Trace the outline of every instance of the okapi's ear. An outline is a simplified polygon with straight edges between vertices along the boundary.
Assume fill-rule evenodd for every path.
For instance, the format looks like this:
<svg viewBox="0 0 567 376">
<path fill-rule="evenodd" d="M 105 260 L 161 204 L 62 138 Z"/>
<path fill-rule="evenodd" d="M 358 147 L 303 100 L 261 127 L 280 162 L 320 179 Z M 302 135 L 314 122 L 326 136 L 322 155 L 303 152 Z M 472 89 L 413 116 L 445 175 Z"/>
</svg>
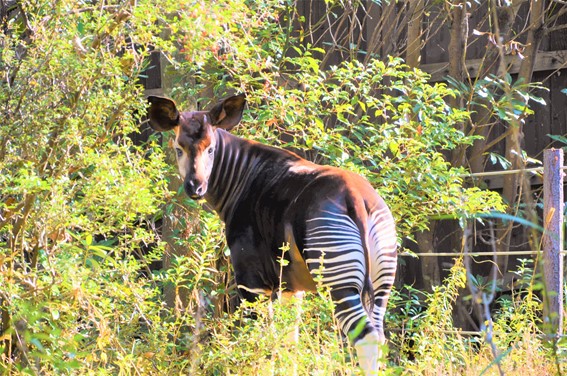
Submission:
<svg viewBox="0 0 567 376">
<path fill-rule="evenodd" d="M 245 94 L 240 94 L 238 95 L 232 96 L 225 99 L 214 106 L 209 112 L 211 123 L 214 126 L 229 130 L 238 124 L 242 117 L 244 107 L 246 103 Z"/>
<path fill-rule="evenodd" d="M 162 132 L 170 130 L 178 125 L 180 116 L 176 106 L 175 102 L 167 98 L 156 96 L 148 96 L 148 101 L 150 105 L 148 112 L 149 123 L 154 130 Z"/>
</svg>

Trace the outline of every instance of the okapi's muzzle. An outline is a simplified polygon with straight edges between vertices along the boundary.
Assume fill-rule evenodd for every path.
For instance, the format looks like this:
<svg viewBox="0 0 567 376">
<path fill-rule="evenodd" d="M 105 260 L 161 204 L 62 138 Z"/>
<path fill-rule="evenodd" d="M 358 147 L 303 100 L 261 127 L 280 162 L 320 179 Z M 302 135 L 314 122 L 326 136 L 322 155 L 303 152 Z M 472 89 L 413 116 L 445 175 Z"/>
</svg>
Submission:
<svg viewBox="0 0 567 376">
<path fill-rule="evenodd" d="M 184 189 L 186 193 L 191 199 L 195 200 L 199 200 L 203 198 L 207 190 L 208 183 L 207 181 L 201 182 L 191 179 L 186 179 L 184 182 Z"/>
</svg>

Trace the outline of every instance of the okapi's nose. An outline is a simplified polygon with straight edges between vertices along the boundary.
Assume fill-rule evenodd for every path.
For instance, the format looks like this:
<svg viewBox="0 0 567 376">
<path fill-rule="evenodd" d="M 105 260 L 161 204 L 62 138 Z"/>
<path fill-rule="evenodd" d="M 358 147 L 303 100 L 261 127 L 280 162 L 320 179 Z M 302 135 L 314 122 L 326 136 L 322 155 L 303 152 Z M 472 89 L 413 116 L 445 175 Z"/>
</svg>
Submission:
<svg viewBox="0 0 567 376">
<path fill-rule="evenodd" d="M 202 198 L 206 191 L 204 184 L 198 184 L 197 187 L 195 181 L 188 179 L 187 179 L 185 182 L 184 187 L 187 194 L 190 198 L 195 199 Z"/>
</svg>

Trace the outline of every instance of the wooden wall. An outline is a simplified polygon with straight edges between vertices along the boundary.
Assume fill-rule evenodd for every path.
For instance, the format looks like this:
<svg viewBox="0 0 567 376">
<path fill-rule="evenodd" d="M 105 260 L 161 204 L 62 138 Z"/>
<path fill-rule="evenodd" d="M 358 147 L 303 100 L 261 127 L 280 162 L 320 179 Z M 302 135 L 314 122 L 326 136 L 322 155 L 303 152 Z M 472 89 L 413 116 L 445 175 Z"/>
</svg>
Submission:
<svg viewBox="0 0 567 376">
<path fill-rule="evenodd" d="M 567 135 L 567 95 L 560 90 L 567 88 L 567 29 L 560 29 L 547 34 L 541 43 L 533 77 L 533 82 L 541 82 L 544 89 L 535 90 L 535 94 L 545 100 L 546 106 L 535 102 L 529 103 L 535 113 L 526 119 L 524 130 L 524 147 L 529 156 L 540 159 L 545 148 L 565 146 L 548 137 L 547 134 L 562 135 Z M 448 69 L 449 23 L 440 26 L 439 32 L 433 35 L 422 51 L 422 69 L 432 74 L 433 81 L 440 81 L 448 73 Z M 466 52 L 468 73 L 473 77 L 478 71 L 479 63 L 485 55 L 488 42 L 486 35 L 476 36 L 472 33 L 474 29 L 481 31 L 486 30 L 486 26 L 483 21 L 486 17 L 486 0 L 481 6 L 472 1 L 473 8 L 470 13 L 469 44 Z M 515 29 L 519 29 L 527 23 L 527 3 L 524 3 L 518 12 L 515 22 Z M 511 73 L 517 73 L 521 59 L 518 55 L 508 55 L 507 61 L 511 66 Z M 567 25 L 567 13 L 558 19 L 555 26 Z M 503 146 L 501 142 L 494 151 L 504 154 Z M 501 181 L 495 180 L 491 188 L 501 188 Z M 492 137 L 497 137 L 503 132 L 496 130 Z M 432 12 L 427 19 L 435 19 L 436 15 Z M 526 39 L 519 36 L 518 40 L 523 43 Z"/>
</svg>

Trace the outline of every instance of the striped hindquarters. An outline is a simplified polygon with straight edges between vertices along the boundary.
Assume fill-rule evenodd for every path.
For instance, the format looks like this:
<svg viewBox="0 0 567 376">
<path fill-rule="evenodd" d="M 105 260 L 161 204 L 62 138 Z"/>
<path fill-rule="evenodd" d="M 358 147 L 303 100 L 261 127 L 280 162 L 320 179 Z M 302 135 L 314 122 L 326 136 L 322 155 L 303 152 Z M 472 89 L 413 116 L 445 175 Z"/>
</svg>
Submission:
<svg viewBox="0 0 567 376">
<path fill-rule="evenodd" d="M 353 220 L 347 215 L 324 212 L 322 216 L 316 217 L 306 221 L 306 232 L 304 254 L 306 263 L 315 281 L 321 281 L 323 285 L 330 288 L 332 298 L 335 304 L 335 314 L 339 324 L 344 333 L 348 334 L 362 320 L 371 326 L 371 322 L 362 304 L 361 298 L 364 282 L 367 277 L 366 259 L 359 230 Z"/>
</svg>

